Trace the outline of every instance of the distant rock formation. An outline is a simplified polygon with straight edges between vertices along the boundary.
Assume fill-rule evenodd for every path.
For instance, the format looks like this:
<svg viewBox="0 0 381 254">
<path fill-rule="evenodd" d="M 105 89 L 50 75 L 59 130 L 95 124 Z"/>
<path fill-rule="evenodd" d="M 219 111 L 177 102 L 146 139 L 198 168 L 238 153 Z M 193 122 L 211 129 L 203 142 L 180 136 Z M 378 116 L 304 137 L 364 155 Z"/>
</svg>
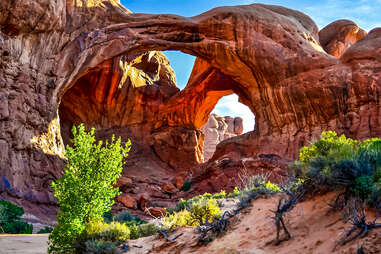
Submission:
<svg viewBox="0 0 381 254">
<path fill-rule="evenodd" d="M 228 116 L 222 117 L 216 114 L 212 113 L 209 118 L 207 123 L 203 126 L 201 130 L 204 134 L 204 161 L 208 161 L 213 155 L 216 149 L 217 144 L 226 139 L 242 134 L 243 130 L 243 120 L 241 117 L 237 117 L 233 118 L 234 117 Z"/>
</svg>

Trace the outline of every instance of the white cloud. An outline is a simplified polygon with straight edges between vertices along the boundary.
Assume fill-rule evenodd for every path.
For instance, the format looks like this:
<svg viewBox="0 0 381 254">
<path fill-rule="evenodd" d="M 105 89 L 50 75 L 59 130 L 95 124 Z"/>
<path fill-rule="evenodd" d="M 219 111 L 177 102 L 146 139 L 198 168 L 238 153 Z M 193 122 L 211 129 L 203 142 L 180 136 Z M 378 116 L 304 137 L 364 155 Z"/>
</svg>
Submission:
<svg viewBox="0 0 381 254">
<path fill-rule="evenodd" d="M 238 96 L 234 94 L 232 95 L 226 96 L 221 99 L 216 106 L 212 112 L 222 116 L 243 117 L 244 133 L 245 133 L 254 129 L 255 120 L 255 116 L 247 106 L 239 102 L 238 101 Z"/>
</svg>

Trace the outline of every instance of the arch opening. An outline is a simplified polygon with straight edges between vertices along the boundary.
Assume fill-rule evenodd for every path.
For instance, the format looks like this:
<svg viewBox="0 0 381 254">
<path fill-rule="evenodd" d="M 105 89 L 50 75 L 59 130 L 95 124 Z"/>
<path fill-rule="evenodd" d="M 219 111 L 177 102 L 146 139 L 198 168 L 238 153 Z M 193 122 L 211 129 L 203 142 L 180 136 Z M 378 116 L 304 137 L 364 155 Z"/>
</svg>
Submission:
<svg viewBox="0 0 381 254">
<path fill-rule="evenodd" d="M 255 124 L 255 117 L 251 110 L 244 104 L 239 102 L 239 97 L 235 94 L 222 97 L 218 102 L 209 117 L 208 121 L 201 129 L 204 134 L 204 150 L 203 148 L 204 161 L 207 161 L 212 158 L 217 146 L 223 141 L 230 138 L 236 137 L 254 130 Z"/>
<path fill-rule="evenodd" d="M 225 96 L 234 95 L 236 100 L 244 93 L 237 82 L 200 58 L 196 59 L 189 78 L 186 85 L 182 90 L 177 86 L 175 73 L 164 53 L 159 51 L 150 51 L 133 57 L 127 54 L 112 58 L 89 70 L 78 79 L 62 96 L 59 108 L 61 134 L 65 144 L 69 144 L 72 126 L 84 123 L 87 128 L 95 127 L 97 139 L 109 139 L 113 133 L 125 139 L 131 138 L 135 146 L 134 151 L 149 157 L 156 157 L 170 168 L 177 170 L 188 168 L 204 161 L 204 137 L 201 129 L 208 121 L 210 115 L 217 105 L 217 113 L 227 116 L 218 110 L 218 101 L 226 102 Z M 230 106 L 231 112 L 240 111 L 234 104 Z M 240 130 L 236 130 L 235 136 L 243 133 L 243 125 Z M 233 102 L 228 99 L 228 104 Z M 233 117 L 239 116 L 234 113 Z"/>
</svg>

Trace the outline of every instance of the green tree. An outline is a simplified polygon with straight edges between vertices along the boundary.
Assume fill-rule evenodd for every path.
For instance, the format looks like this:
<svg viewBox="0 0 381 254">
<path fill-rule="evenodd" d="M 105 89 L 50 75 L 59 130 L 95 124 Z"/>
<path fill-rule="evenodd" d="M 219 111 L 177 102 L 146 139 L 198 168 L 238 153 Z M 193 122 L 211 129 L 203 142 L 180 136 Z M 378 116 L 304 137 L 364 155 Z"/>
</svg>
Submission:
<svg viewBox="0 0 381 254">
<path fill-rule="evenodd" d="M 110 210 L 114 202 L 113 198 L 119 193 L 119 189 L 113 186 L 122 173 L 124 159 L 128 156 L 131 144 L 130 140 L 123 146 L 120 138 L 116 140 L 114 136 L 112 136 L 111 142 L 96 142 L 94 135 L 95 129 L 93 128 L 87 133 L 82 123 L 77 127 L 73 126 L 72 131 L 74 137 L 71 141 L 73 145 L 66 147 L 66 152 L 67 164 L 62 177 L 52 184 L 54 195 L 57 198 L 60 210 L 57 216 L 58 224 L 54 229 L 49 238 L 49 253 L 75 253 L 74 246 L 76 242 L 81 234 L 91 222 L 98 221 L 103 221 L 102 215 L 106 212 Z"/>
</svg>

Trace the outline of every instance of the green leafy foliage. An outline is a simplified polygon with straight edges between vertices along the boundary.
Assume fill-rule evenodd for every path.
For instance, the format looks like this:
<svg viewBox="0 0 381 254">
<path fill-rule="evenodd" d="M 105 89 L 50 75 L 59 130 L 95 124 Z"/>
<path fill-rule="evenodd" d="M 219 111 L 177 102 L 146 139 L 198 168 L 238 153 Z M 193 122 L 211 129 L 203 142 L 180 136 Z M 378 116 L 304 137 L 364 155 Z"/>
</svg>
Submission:
<svg viewBox="0 0 381 254">
<path fill-rule="evenodd" d="M 41 234 L 50 233 L 54 230 L 52 229 L 54 228 L 50 227 L 47 226 L 43 228 L 38 231 L 37 234 Z"/>
<path fill-rule="evenodd" d="M 32 225 L 20 220 L 21 217 L 24 213 L 24 209 L 8 201 L 2 200 L 0 202 L 0 232 L 15 234 L 31 234 L 33 230 L 33 226 Z"/>
<path fill-rule="evenodd" d="M 118 222 L 126 225 L 130 231 L 130 239 L 137 239 L 143 237 L 150 236 L 156 233 L 157 233 L 158 229 L 154 224 L 149 224 L 145 221 L 136 216 L 133 215 L 125 211 L 122 211 L 115 215 L 115 216 L 109 212 L 106 212 L 103 216 L 105 219 L 106 217 L 105 222 L 108 223 L 114 222 Z"/>
<path fill-rule="evenodd" d="M 129 226 L 130 232 L 130 238 L 133 239 L 138 239 L 138 238 L 150 236 L 156 234 L 158 230 L 158 227 L 153 224 L 149 223 L 151 224 L 147 224 L 133 225 Z"/>
<path fill-rule="evenodd" d="M 117 246 L 122 242 L 127 241 L 130 237 L 130 231 L 128 227 L 124 224 L 117 222 L 112 222 L 108 224 L 101 221 L 95 221 L 88 223 L 86 228 L 76 240 L 76 242 L 74 245 L 75 249 L 75 253 L 117 253 Z"/>
<path fill-rule="evenodd" d="M 88 224 L 83 236 L 82 237 L 89 239 L 96 239 L 105 241 L 116 242 L 121 242 L 126 241 L 129 239 L 130 235 L 130 231 L 127 225 L 117 222 L 112 222 L 109 224 L 105 223 L 101 221 L 93 221 Z"/>
<path fill-rule="evenodd" d="M 125 211 L 123 211 L 119 213 L 114 217 L 114 220 L 120 222 L 120 223 L 124 223 L 128 225 L 137 225 L 146 224 L 147 222 L 143 220 L 138 217 L 131 214 Z"/>
<path fill-rule="evenodd" d="M 103 221 L 102 215 L 106 212 L 110 210 L 113 203 L 113 199 L 119 192 L 118 188 L 113 187 L 120 176 L 123 168 L 123 161 L 127 156 L 131 145 L 130 140 L 123 146 L 119 137 L 116 141 L 113 135 L 111 142 L 96 142 L 94 135 L 94 127 L 87 133 L 83 124 L 72 128 L 73 138 L 71 141 L 73 146 L 67 146 L 66 149 L 67 164 L 62 177 L 52 184 L 54 194 L 58 201 L 60 207 L 60 211 L 57 216 L 58 224 L 54 229 L 49 238 L 49 253 L 72 253 L 74 249 L 73 245 L 75 241 L 84 231 L 88 225 L 94 221 Z"/>
<path fill-rule="evenodd" d="M 347 138 L 344 135 L 338 136 L 334 131 L 322 132 L 321 139 L 311 145 L 312 146 L 300 148 L 299 160 L 293 165 L 301 165 L 307 178 L 311 179 L 320 188 L 330 189 L 345 188 L 347 193 L 350 195 L 356 196 L 365 201 L 372 206 L 381 208 L 380 187 L 379 182 L 381 178 L 381 139 L 377 138 L 368 139 L 361 142 Z"/>
<path fill-rule="evenodd" d="M 344 135 L 338 136 L 336 132 L 332 131 L 327 131 L 321 133 L 321 138 L 310 146 L 306 146 L 300 149 L 299 156 L 299 160 L 303 166 L 308 167 L 312 160 L 318 157 L 324 157 L 331 160 L 338 161 L 345 159 L 351 159 L 355 152 L 355 148 L 358 143 L 357 141 L 345 137 Z"/>
<path fill-rule="evenodd" d="M 102 241 L 104 240 L 90 239 L 92 240 L 88 240 L 84 243 L 85 247 L 83 252 L 85 253 L 104 254 L 114 254 L 118 253 L 117 247 L 114 242 Z"/>
<path fill-rule="evenodd" d="M 217 200 L 213 198 L 208 198 L 209 194 L 211 196 L 208 192 L 207 195 L 198 197 L 190 202 L 184 203 L 184 209 L 178 212 L 174 211 L 163 218 L 162 223 L 164 227 L 169 229 L 174 228 L 178 226 L 197 226 L 207 221 L 212 222 L 216 218 L 220 218 L 222 213 L 219 207 Z"/>
<path fill-rule="evenodd" d="M 4 231 L 4 232 L 8 233 L 17 234 L 32 234 L 33 229 L 33 225 L 27 223 L 23 221 L 15 220 L 17 221 L 11 221 L 3 225 L 2 227 Z"/>
<path fill-rule="evenodd" d="M 181 189 L 182 191 L 186 192 L 190 190 L 191 188 L 191 181 L 187 181 L 189 180 L 185 181 Z"/>
</svg>

